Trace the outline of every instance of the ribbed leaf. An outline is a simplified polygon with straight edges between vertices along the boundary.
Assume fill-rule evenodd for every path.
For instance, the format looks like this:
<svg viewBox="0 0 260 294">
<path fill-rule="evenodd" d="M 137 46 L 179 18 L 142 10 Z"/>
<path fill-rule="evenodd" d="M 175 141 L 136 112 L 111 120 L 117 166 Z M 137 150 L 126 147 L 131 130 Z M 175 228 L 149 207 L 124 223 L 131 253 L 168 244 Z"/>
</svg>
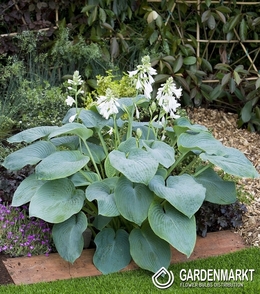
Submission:
<svg viewBox="0 0 260 294">
<path fill-rule="evenodd" d="M 114 192 L 118 178 L 112 178 L 92 183 L 91 185 L 87 187 L 86 192 L 85 190 L 86 198 L 90 201 L 97 200 L 98 206 L 98 214 L 109 217 L 112 217 L 120 215 L 120 214 L 116 205 Z"/>
<path fill-rule="evenodd" d="M 127 232 L 121 229 L 117 230 L 116 232 L 111 228 L 106 228 L 97 234 L 94 241 L 97 247 L 93 257 L 93 261 L 98 270 L 105 274 L 116 272 L 122 269 L 128 265 L 131 260 L 129 240 L 129 236 Z"/>
<path fill-rule="evenodd" d="M 247 159 L 243 153 L 238 150 L 234 148 L 228 147 L 223 147 L 222 149 L 224 153 L 223 154 L 222 156 L 214 155 L 210 155 L 206 153 L 204 153 L 200 154 L 200 158 L 205 161 L 209 161 L 215 165 L 219 167 L 224 171 L 229 174 L 241 177 L 257 178 L 260 176 L 259 175 L 254 167 L 251 162 Z"/>
<path fill-rule="evenodd" d="M 165 143 L 161 141 L 156 141 L 152 140 L 148 141 L 149 140 L 143 140 L 142 143 L 148 153 L 151 157 L 152 158 L 159 162 L 160 164 L 166 168 L 169 168 L 175 161 L 175 153 L 174 148 Z"/>
<path fill-rule="evenodd" d="M 206 189 L 202 185 L 197 183 L 191 176 L 186 174 L 179 176 L 171 176 L 167 179 L 166 186 L 163 177 L 157 175 L 153 178 L 149 184 L 149 188 L 158 196 L 166 200 L 173 206 L 188 217 L 191 218 L 195 213 L 201 206 L 205 198 L 206 194 Z"/>
<path fill-rule="evenodd" d="M 38 163 L 38 162 L 52 154 L 56 151 L 56 147 L 51 143 L 46 141 L 39 141 L 23 148 L 12 153 L 6 157 L 3 163 L 3 165 L 6 169 L 13 170 L 18 170 L 22 168 L 27 165 L 34 165 Z"/>
<path fill-rule="evenodd" d="M 35 170 L 36 176 L 37 174 L 38 179 L 45 180 L 52 180 L 61 178 L 65 178 L 77 172 L 85 166 L 89 162 L 89 157 L 82 155 L 80 151 L 59 151 L 52 154 L 41 161 L 37 166 Z"/>
<path fill-rule="evenodd" d="M 15 192 L 12 199 L 12 206 L 17 207 L 21 206 L 24 204 L 28 203 L 35 194 L 40 187 L 46 182 L 44 181 L 38 180 L 35 175 L 34 173 L 23 180 L 15 191 Z"/>
<path fill-rule="evenodd" d="M 58 224 L 54 224 L 52 231 L 53 240 L 56 248 L 60 256 L 65 260 L 72 263 L 81 255 L 84 245 L 83 232 L 86 230 L 88 223 L 86 216 L 82 211 L 77 214 L 72 216 L 64 222 Z"/>
<path fill-rule="evenodd" d="M 183 117 L 182 117 L 175 120 L 174 130 L 178 136 L 182 133 L 187 132 L 185 131 L 190 130 L 196 133 L 197 132 L 206 131 L 208 130 L 205 126 L 197 124 L 191 124 L 189 120 L 187 118 Z"/>
<path fill-rule="evenodd" d="M 130 252 L 132 257 L 134 261 L 140 268 L 148 270 L 155 273 L 162 267 L 168 268 L 170 264 L 171 252 L 169 244 L 164 240 L 160 238 L 153 232 L 148 224 L 147 224 L 141 228 L 136 228 L 132 230 L 129 236 L 130 248 Z"/>
<path fill-rule="evenodd" d="M 115 193 L 115 197 L 116 205 L 121 215 L 128 220 L 137 224 L 141 225 L 143 221 L 147 218 L 148 214 L 148 210 L 151 203 L 153 199 L 153 194 L 147 186 L 139 183 L 135 184 L 133 183 L 123 176 L 121 176 L 118 181 L 116 186 Z"/>
<path fill-rule="evenodd" d="M 83 139 L 84 140 L 86 140 L 93 135 L 93 131 L 87 128 L 82 124 L 78 123 L 75 123 L 71 122 L 73 123 L 68 123 L 60 127 L 49 134 L 49 138 L 57 137 L 58 136 L 67 134 L 71 134 L 76 135 Z"/>
<path fill-rule="evenodd" d="M 75 187 L 82 187 L 87 186 L 96 181 L 99 181 L 100 179 L 100 177 L 95 173 L 91 171 L 82 171 L 82 170 L 74 174 L 70 177 L 70 180 L 74 183 Z"/>
<path fill-rule="evenodd" d="M 130 150 L 129 154 L 126 154 L 117 150 L 112 151 L 109 155 L 109 159 L 112 166 L 119 171 L 128 178 L 132 182 L 148 184 L 155 174 L 157 170 L 158 166 L 158 162 L 149 156 L 148 152 L 141 149 L 135 148 L 137 149 Z"/>
<path fill-rule="evenodd" d="M 101 129 L 106 125 L 108 124 L 109 120 L 107 120 L 104 118 L 98 113 L 90 110 L 82 109 L 80 112 L 79 117 L 82 121 L 84 125 L 88 128 L 96 128 Z"/>
<path fill-rule="evenodd" d="M 64 136 L 60 137 L 54 138 L 50 140 L 55 146 L 63 146 L 69 148 L 70 150 L 74 150 L 78 148 L 79 144 L 79 140 L 80 140 L 78 136 Z"/>
<path fill-rule="evenodd" d="M 30 143 L 41 138 L 48 136 L 50 133 L 59 128 L 56 126 L 39 126 L 41 127 L 37 127 L 25 130 L 17 134 L 16 134 L 8 139 L 8 142 L 12 143 L 16 143 L 23 142 Z"/>
<path fill-rule="evenodd" d="M 206 188 L 206 196 L 205 200 L 210 202 L 213 203 L 224 205 L 230 204 L 235 202 L 236 200 L 236 187 L 234 182 L 229 181 L 225 181 L 220 177 L 218 175 L 214 170 L 209 168 L 194 178 L 196 182 L 197 182 L 202 185 Z"/>
<path fill-rule="evenodd" d="M 116 175 L 117 170 L 112 166 L 110 162 L 109 157 L 106 157 L 104 164 L 105 171 L 106 175 L 108 178 L 113 177 Z"/>
<path fill-rule="evenodd" d="M 223 154 L 222 148 L 223 146 L 220 141 L 219 141 L 212 136 L 209 132 L 201 132 L 199 133 L 182 133 L 179 137 L 177 141 L 178 146 L 180 151 L 182 152 L 186 152 L 190 150 L 201 150 L 206 152 L 209 154 Z"/>
<path fill-rule="evenodd" d="M 30 203 L 29 210 L 29 216 L 31 217 L 35 216 L 44 220 L 51 223 L 60 223 L 70 218 L 74 214 L 78 213 L 82 209 L 84 202 L 85 198 L 83 190 L 76 190 L 73 184 L 70 180 L 66 179 L 57 179 L 59 180 L 48 181 L 41 186 L 36 192 L 32 198 Z"/>
<path fill-rule="evenodd" d="M 90 152 L 93 157 L 94 161 L 98 164 L 100 164 L 106 157 L 106 155 L 102 146 L 89 142 L 86 143 L 89 149 L 89 151 L 83 144 L 82 148 L 83 152 L 87 155 L 90 156 Z"/>
<path fill-rule="evenodd" d="M 152 229 L 155 233 L 155 234 L 169 243 L 176 249 L 189 257 L 193 251 L 195 246 L 196 240 L 196 226 L 195 217 L 189 218 L 177 210 L 173 207 L 172 207 L 167 201 L 163 207 L 157 202 L 153 202 L 151 205 L 149 210 L 148 219 Z"/>
</svg>

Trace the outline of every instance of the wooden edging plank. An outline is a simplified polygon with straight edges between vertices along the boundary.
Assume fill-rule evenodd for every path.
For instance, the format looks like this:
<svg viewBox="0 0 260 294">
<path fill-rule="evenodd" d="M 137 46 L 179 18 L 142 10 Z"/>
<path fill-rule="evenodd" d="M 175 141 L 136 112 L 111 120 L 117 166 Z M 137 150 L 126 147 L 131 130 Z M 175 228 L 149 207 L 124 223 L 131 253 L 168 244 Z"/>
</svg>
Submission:
<svg viewBox="0 0 260 294">
<path fill-rule="evenodd" d="M 31 284 L 41 282 L 48 282 L 52 281 L 83 277 L 96 276 L 103 274 L 95 268 L 92 260 L 94 252 L 94 249 L 83 250 L 82 255 L 72 264 L 64 260 L 57 253 L 51 254 L 47 257 L 43 255 L 28 257 L 8 258 L 4 263 L 15 284 Z M 241 237 L 237 234 L 230 231 L 219 231 L 221 232 L 208 233 L 206 238 L 198 237 L 194 251 L 189 258 L 172 248 L 172 253 L 171 264 L 175 263 L 184 262 L 192 260 L 225 254 L 246 248 Z M 133 261 L 122 271 L 137 269 L 138 267 Z"/>
</svg>

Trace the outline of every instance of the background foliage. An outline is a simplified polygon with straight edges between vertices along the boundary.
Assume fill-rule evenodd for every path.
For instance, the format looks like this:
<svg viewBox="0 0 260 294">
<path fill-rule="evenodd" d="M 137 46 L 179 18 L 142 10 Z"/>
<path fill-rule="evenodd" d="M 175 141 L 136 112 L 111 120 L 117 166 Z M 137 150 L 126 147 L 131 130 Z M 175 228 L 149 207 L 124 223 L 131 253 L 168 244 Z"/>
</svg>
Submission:
<svg viewBox="0 0 260 294">
<path fill-rule="evenodd" d="M 117 73 L 132 69 L 144 54 L 150 55 L 158 71 L 157 82 L 160 83 L 170 75 L 183 87 L 183 105 L 219 107 L 240 114 L 239 127 L 245 125 L 252 131 L 260 129 L 259 87 L 260 83 L 258 68 L 250 63 L 249 55 L 255 65 L 259 64 L 258 47 L 260 16 L 259 18 L 260 5 L 239 5 L 234 1 L 203 1 L 200 7 L 190 1 L 158 1 L 154 2 L 130 0 L 123 1 L 113 0 L 65 1 L 52 1 L 20 0 L 16 1 L 0 1 L 0 53 L 5 57 L 1 61 L 2 65 L 7 66 L 9 56 L 16 56 L 19 61 L 23 60 L 26 71 L 35 74 L 31 67 L 36 64 L 43 71 L 38 73 L 48 81 L 60 82 L 63 75 L 69 74 L 77 68 L 86 78 L 90 87 L 94 87 L 96 74 L 102 74 L 108 69 L 113 68 Z M 224 43 L 231 40 L 253 40 L 240 47 L 238 43 Z M 221 39 L 223 43 L 209 43 L 213 39 Z M 200 39 L 207 42 L 197 42 L 198 22 Z M 19 35 L 12 36 L 17 31 Z M 254 77 L 251 81 L 248 77 Z"/>
</svg>

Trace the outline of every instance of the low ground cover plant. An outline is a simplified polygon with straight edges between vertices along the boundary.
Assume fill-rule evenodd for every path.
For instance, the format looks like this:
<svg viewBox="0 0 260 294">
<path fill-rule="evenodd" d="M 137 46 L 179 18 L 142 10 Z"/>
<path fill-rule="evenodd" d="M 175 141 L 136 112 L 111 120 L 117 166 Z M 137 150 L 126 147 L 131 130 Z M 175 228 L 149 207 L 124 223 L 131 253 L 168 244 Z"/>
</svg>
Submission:
<svg viewBox="0 0 260 294">
<path fill-rule="evenodd" d="M 68 95 L 65 103 L 71 106 L 63 121 L 63 126 L 41 126 L 25 130 L 9 138 L 9 143 L 26 142 L 27 146 L 7 156 L 2 166 L 11 170 L 18 170 L 27 165 L 35 165 L 35 172 L 23 180 L 15 192 L 11 205 L 17 208 L 29 202 L 29 217 L 36 217 L 53 224 L 52 234 L 56 249 L 63 259 L 73 263 L 80 255 L 83 249 L 83 239 L 82 234 L 88 226 L 92 229 L 96 246 L 93 262 L 100 271 L 105 274 L 121 270 L 133 259 L 139 267 L 155 272 L 163 266 L 168 269 L 171 257 L 170 245 L 189 257 L 194 249 L 196 238 L 196 223 L 195 214 L 205 201 L 218 204 L 230 204 L 236 201 L 236 188 L 234 182 L 224 180 L 214 171 L 214 166 L 221 168 L 225 173 L 240 177 L 260 177 L 253 165 L 239 150 L 223 146 L 204 126 L 190 123 L 187 118 L 178 116 L 177 110 L 180 106 L 179 100 L 183 90 L 177 87 L 172 77 L 168 78 L 155 92 L 153 86 L 156 70 L 151 67 L 149 56 L 145 56 L 134 71 L 128 72 L 129 86 L 134 89 L 136 94 L 132 97 L 119 97 L 108 87 L 103 95 L 98 95 L 92 106 L 88 109 L 78 107 L 78 100 L 83 93 L 83 81 L 78 71 L 74 72 L 73 78 L 68 80 Z M 146 114 L 141 121 L 140 115 L 143 111 Z"/>
<path fill-rule="evenodd" d="M 29 257 L 33 255 L 45 254 L 48 255 L 51 250 L 52 243 L 51 232 L 50 226 L 44 221 L 40 219 L 35 218 L 29 219 L 27 214 L 28 208 L 27 206 L 17 207 L 13 207 L 8 204 L 2 202 L 2 200 L 0 197 L 0 252 L 8 255 L 12 257 L 25 256 Z"/>
</svg>

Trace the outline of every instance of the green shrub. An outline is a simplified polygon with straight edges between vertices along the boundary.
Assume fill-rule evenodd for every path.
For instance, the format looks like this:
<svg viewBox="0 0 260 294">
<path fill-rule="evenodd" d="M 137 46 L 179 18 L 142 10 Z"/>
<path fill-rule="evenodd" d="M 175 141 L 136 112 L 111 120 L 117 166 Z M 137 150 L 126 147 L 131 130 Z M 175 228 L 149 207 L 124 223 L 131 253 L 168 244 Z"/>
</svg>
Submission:
<svg viewBox="0 0 260 294">
<path fill-rule="evenodd" d="M 50 86 L 47 81 L 43 85 L 39 83 L 38 85 L 33 84 L 25 80 L 23 84 L 18 91 L 23 98 L 24 96 L 24 104 L 20 112 L 19 129 L 25 129 L 39 125 L 55 125 L 60 124 L 63 117 L 67 112 L 68 108 L 64 102 L 65 95 L 60 87 Z"/>
</svg>

